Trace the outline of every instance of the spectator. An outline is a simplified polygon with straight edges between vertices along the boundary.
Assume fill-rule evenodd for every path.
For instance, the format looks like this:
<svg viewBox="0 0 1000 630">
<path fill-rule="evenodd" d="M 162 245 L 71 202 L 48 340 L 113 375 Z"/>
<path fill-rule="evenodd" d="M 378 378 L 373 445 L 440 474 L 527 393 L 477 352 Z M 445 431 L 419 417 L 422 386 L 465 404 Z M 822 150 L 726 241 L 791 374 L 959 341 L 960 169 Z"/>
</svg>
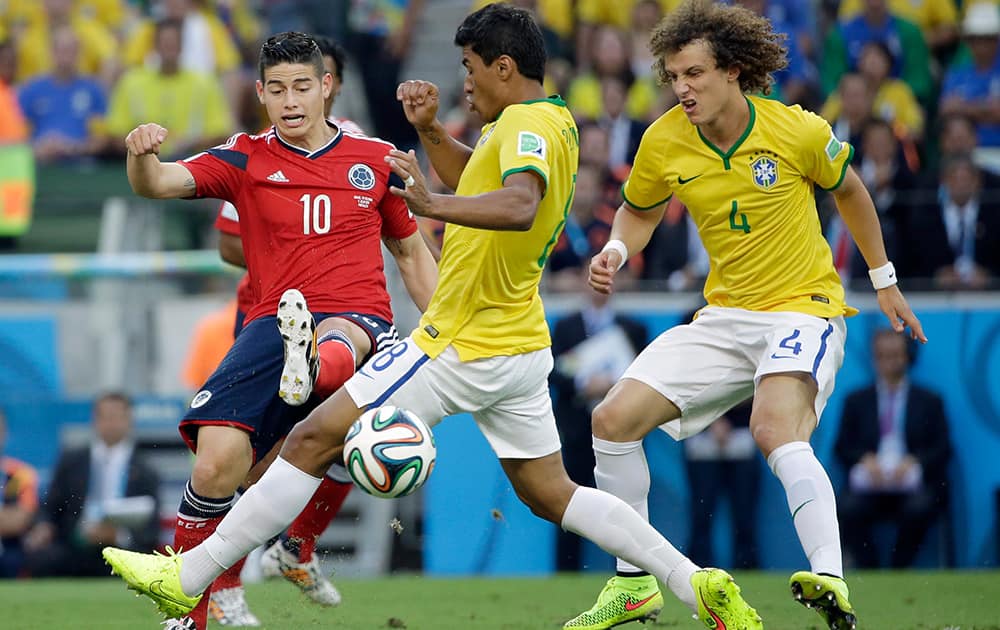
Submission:
<svg viewBox="0 0 1000 630">
<path fill-rule="evenodd" d="M 563 460 L 570 478 L 579 484 L 594 487 L 594 462 L 590 421 L 592 408 L 601 400 L 631 361 L 646 346 L 649 332 L 643 323 L 615 311 L 609 300 L 611 296 L 592 291 L 584 285 L 585 271 L 578 271 L 576 275 L 578 290 L 584 294 L 588 303 L 584 308 L 566 316 L 555 323 L 552 334 L 552 349 L 555 365 L 549 378 L 554 398 L 554 412 L 563 448 Z M 556 565 L 558 571 L 575 571 L 582 568 L 580 555 L 581 539 L 577 535 L 560 530 L 557 540 Z"/>
<path fill-rule="evenodd" d="M 219 144 L 233 132 L 233 124 L 227 103 L 218 82 L 212 75 L 183 68 L 180 63 L 183 54 L 182 39 L 183 24 L 176 20 L 165 20 L 158 23 L 156 29 L 156 48 L 159 64 L 156 68 L 133 68 L 123 76 L 112 92 L 107 123 L 108 134 L 122 138 L 137 125 L 150 120 L 157 120 L 171 131 L 162 146 L 161 155 L 167 157 L 183 157 L 194 153 L 197 148 Z"/>
<path fill-rule="evenodd" d="M 958 41 L 958 11 L 954 0 L 888 0 L 888 7 L 892 13 L 917 25 L 921 30 L 927 44 L 939 57 L 949 52 Z M 841 0 L 839 10 L 839 19 L 843 22 L 849 21 L 857 16 L 861 11 L 864 0 Z"/>
<path fill-rule="evenodd" d="M 907 84 L 899 80 L 890 77 L 891 57 L 885 45 L 879 42 L 870 42 L 863 47 L 858 66 L 860 76 L 866 81 L 868 90 L 873 94 L 872 113 L 877 116 L 893 124 L 899 136 L 917 142 L 922 137 L 924 126 L 924 116 L 923 111 Z M 820 112 L 823 117 L 832 123 L 840 118 L 842 114 L 843 104 L 841 94 L 838 92 L 830 95 Z"/>
<path fill-rule="evenodd" d="M 396 98 L 396 93 L 403 63 L 410 51 L 415 27 L 423 12 L 425 0 L 353 0 L 348 7 L 347 23 L 349 28 L 348 45 L 362 77 L 362 83 L 375 136 L 391 141 L 402 151 L 416 148 L 418 143 L 416 132 L 408 122 Z"/>
<path fill-rule="evenodd" d="M 1000 148 L 1000 56 L 998 52 L 1000 41 L 1000 9 L 992 2 L 971 5 L 963 22 L 963 35 L 971 53 L 971 59 L 961 62 L 949 69 L 944 78 L 941 92 L 940 115 L 963 115 L 972 119 L 976 124 L 979 146 Z"/>
<path fill-rule="evenodd" d="M 946 514 L 948 491 L 948 466 L 951 455 L 949 424 L 941 397 L 930 390 L 910 382 L 908 372 L 915 359 L 916 344 L 893 330 L 881 329 L 872 337 L 872 350 L 876 375 L 875 383 L 849 394 L 845 401 L 834 452 L 848 473 L 847 489 L 838 496 L 839 520 L 846 554 L 859 568 L 873 568 L 879 565 L 878 551 L 872 538 L 872 524 L 888 520 L 898 528 L 890 559 L 893 569 L 911 566 L 928 529 L 935 519 Z"/>
<path fill-rule="evenodd" d="M 865 124 L 874 114 L 875 93 L 871 85 L 860 74 L 848 73 L 841 77 L 836 98 L 835 104 L 839 102 L 839 107 L 824 107 L 823 116 L 830 124 L 834 133 L 837 138 L 846 138 L 855 149 L 862 148 L 861 137 Z M 861 156 L 856 153 L 854 159 L 856 160 Z"/>
<path fill-rule="evenodd" d="M 23 563 L 22 538 L 30 527 L 38 506 L 37 483 L 37 473 L 29 464 L 4 454 L 7 434 L 7 422 L 5 413 L 0 409 L 0 578 L 10 578 L 19 576 Z"/>
<path fill-rule="evenodd" d="M 728 501 L 732 534 L 732 561 L 728 565 L 738 569 L 756 569 L 759 563 L 757 551 L 757 508 L 759 497 L 760 468 L 756 457 L 757 448 L 749 429 L 752 401 L 747 401 L 735 407 L 711 424 L 709 428 L 684 442 L 685 463 L 688 475 L 690 515 L 690 536 L 687 555 L 696 563 L 705 566 L 717 566 L 721 563 L 718 554 L 712 550 L 712 524 L 723 499 Z"/>
<path fill-rule="evenodd" d="M 77 66 L 81 75 L 98 77 L 106 84 L 110 84 L 118 72 L 118 64 L 115 59 L 116 39 L 110 31 L 93 17 L 74 11 L 73 0 L 44 0 L 44 12 L 39 19 L 28 23 L 24 32 L 17 37 L 18 46 L 17 57 L 18 66 L 17 79 L 21 81 L 50 72 L 54 64 L 51 36 L 61 26 L 69 27 L 76 33 L 79 44 Z"/>
<path fill-rule="evenodd" d="M 814 38 L 811 25 L 813 21 L 808 3 L 792 3 L 787 0 L 736 0 L 735 3 L 770 19 L 776 32 L 783 33 L 788 36 L 785 42 L 787 49 L 788 66 L 774 75 L 773 96 L 786 103 L 810 105 L 816 100 L 818 87 L 818 72 L 809 55 L 814 45 Z"/>
<path fill-rule="evenodd" d="M 650 49 L 649 45 L 653 30 L 663 16 L 663 10 L 658 0 L 637 0 L 632 9 L 629 37 L 631 45 L 630 50 L 631 68 L 633 76 L 643 79 L 651 79 L 653 75 L 652 67 L 655 59 Z"/>
<path fill-rule="evenodd" d="M 930 171 L 937 179 L 937 172 L 940 166 L 940 162 L 957 155 L 972 155 L 978 166 L 983 170 L 983 187 L 985 191 L 1000 191 L 1000 160 L 980 159 L 981 154 L 984 158 L 989 154 L 988 150 L 980 153 L 975 123 L 970 117 L 959 114 L 951 114 L 940 117 L 939 125 L 938 150 L 934 156 L 938 159 L 931 165 Z"/>
<path fill-rule="evenodd" d="M 119 393 L 106 393 L 96 399 L 93 409 L 93 438 L 88 446 L 67 449 L 61 454 L 41 511 L 41 519 L 26 536 L 27 565 L 31 576 L 103 576 L 109 573 L 101 555 L 101 547 L 112 544 L 142 551 L 156 548 L 159 542 L 158 475 L 136 454 L 132 434 L 132 412 L 129 397 Z"/>
<path fill-rule="evenodd" d="M 856 18 L 838 24 L 831 29 L 824 44 L 821 66 L 821 84 L 825 94 L 831 93 L 844 73 L 856 71 L 864 44 L 874 41 L 882 42 L 889 49 L 893 61 L 890 76 L 900 78 L 908 84 L 920 102 L 927 103 L 931 95 L 933 85 L 930 69 L 930 61 L 926 43 L 918 27 L 912 23 L 899 17 L 888 10 L 885 0 L 864 0 L 863 10 Z"/>
<path fill-rule="evenodd" d="M 618 77 L 628 89 L 625 109 L 629 117 L 647 121 L 659 114 L 652 110 L 657 102 L 657 89 L 651 77 L 637 80 L 632 72 L 629 55 L 630 49 L 626 31 L 610 26 L 599 26 L 593 34 L 593 46 L 589 53 L 589 70 L 579 74 L 571 82 L 566 100 L 577 119 L 597 120 L 604 115 L 601 91 L 601 79 L 608 77 Z"/>
<path fill-rule="evenodd" d="M 224 95 L 232 111 L 238 111 L 246 90 L 246 82 L 242 80 L 239 71 L 241 59 L 232 34 L 215 11 L 194 0 L 158 0 L 155 13 L 163 20 L 175 21 L 180 24 L 181 34 L 180 56 L 177 62 L 181 70 L 209 74 L 222 83 Z M 159 36 L 157 22 L 147 18 L 137 26 L 125 44 L 124 55 L 126 64 L 130 69 L 145 66 L 152 68 L 163 67 L 162 53 L 158 46 Z"/>
<path fill-rule="evenodd" d="M 899 222 L 913 202 L 914 190 L 917 186 L 916 177 L 902 158 L 900 145 L 889 122 L 878 118 L 871 118 L 864 126 L 862 136 L 863 157 L 855 162 L 857 171 L 872 198 L 879 216 L 887 254 L 890 259 L 899 259 Z M 853 239 L 840 218 L 837 214 L 832 219 L 827 229 L 835 266 L 845 285 L 854 280 L 869 282 L 868 268 Z"/>
<path fill-rule="evenodd" d="M 583 70 L 589 69 L 592 57 L 590 53 L 597 44 L 594 39 L 596 31 L 602 26 L 610 26 L 624 31 L 629 29 L 633 14 L 633 8 L 640 0 L 579 0 L 575 3 L 576 33 L 576 57 L 577 65 Z M 658 0 L 662 14 L 667 14 L 680 5 L 681 0 Z"/>
<path fill-rule="evenodd" d="M 625 110 L 627 95 L 626 85 L 619 76 L 610 75 L 600 79 L 601 98 L 603 113 L 598 123 L 608 131 L 609 144 L 608 167 L 613 171 L 631 167 L 641 139 L 647 124 L 629 116 Z"/>
<path fill-rule="evenodd" d="M 31 141 L 36 160 L 41 163 L 76 161 L 93 156 L 103 149 L 105 142 L 102 126 L 107 107 L 107 100 L 103 86 L 93 78 L 80 75 L 77 68 L 79 42 L 73 29 L 65 25 L 56 28 L 51 35 L 54 66 L 51 74 L 36 77 L 23 86 L 19 93 L 19 102 L 31 130 Z"/>
<path fill-rule="evenodd" d="M 911 278 L 931 278 L 936 289 L 985 289 L 1000 274 L 1000 199 L 982 194 L 982 174 L 969 155 L 952 156 L 944 163 L 939 188 L 921 195 L 906 217 L 901 239 L 903 264 L 899 274 Z"/>
</svg>

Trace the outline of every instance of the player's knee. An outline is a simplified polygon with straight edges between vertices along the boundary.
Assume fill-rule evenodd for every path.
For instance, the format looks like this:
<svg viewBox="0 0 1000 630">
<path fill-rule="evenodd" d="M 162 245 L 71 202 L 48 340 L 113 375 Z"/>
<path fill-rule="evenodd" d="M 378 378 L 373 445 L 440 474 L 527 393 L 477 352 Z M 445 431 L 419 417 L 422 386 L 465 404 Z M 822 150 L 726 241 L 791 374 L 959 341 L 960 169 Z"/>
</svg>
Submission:
<svg viewBox="0 0 1000 630">
<path fill-rule="evenodd" d="M 307 420 L 298 423 L 288 435 L 281 452 L 284 458 L 294 462 L 308 465 L 310 469 L 315 468 L 321 468 L 325 471 L 336 458 L 337 454 L 342 451 L 342 445 L 337 445 L 335 440 L 326 432 L 321 424 Z"/>
<path fill-rule="evenodd" d="M 213 454 L 209 455 L 199 454 L 196 458 L 192 470 L 191 480 L 194 491 L 201 495 L 211 497 L 225 497 L 234 494 L 248 471 L 249 467 L 241 467 L 236 462 L 219 457 Z"/>
<path fill-rule="evenodd" d="M 626 440 L 623 436 L 624 433 L 621 420 L 623 411 L 617 403 L 610 399 L 605 399 L 594 408 L 591 419 L 592 423 L 592 432 L 595 437 L 605 440 L 615 442 Z"/>
<path fill-rule="evenodd" d="M 575 486 L 568 478 L 539 485 L 529 489 L 521 489 L 517 490 L 518 497 L 531 511 L 535 516 L 554 523 L 560 524 L 570 497 Z"/>
</svg>

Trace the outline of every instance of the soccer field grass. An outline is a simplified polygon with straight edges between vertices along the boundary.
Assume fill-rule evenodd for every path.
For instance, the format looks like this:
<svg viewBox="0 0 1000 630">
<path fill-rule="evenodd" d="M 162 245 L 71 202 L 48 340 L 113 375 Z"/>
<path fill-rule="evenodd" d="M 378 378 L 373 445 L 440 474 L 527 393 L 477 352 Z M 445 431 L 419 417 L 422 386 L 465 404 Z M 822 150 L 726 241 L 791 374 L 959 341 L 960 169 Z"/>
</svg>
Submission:
<svg viewBox="0 0 1000 630">
<path fill-rule="evenodd" d="M 345 602 L 335 609 L 322 609 L 305 601 L 291 585 L 279 581 L 248 585 L 248 600 L 268 630 L 327 628 L 365 630 L 402 627 L 411 630 L 557 630 L 565 619 L 590 605 L 603 583 L 602 577 L 589 574 L 532 579 L 433 579 L 414 575 L 372 580 L 337 580 Z M 1000 630 L 1000 572 L 953 572 L 859 573 L 852 576 L 852 601 L 858 610 L 863 630 Z M 117 579 L 49 580 L 0 582 L 0 628 L 7 630 L 97 630 L 158 628 L 158 619 L 151 601 L 135 598 Z M 825 630 L 816 614 L 793 602 L 786 589 L 787 575 L 778 573 L 736 573 L 747 599 L 760 611 L 769 630 Z M 632 623 L 622 629 L 700 628 L 668 593 L 667 606 L 656 624 L 643 626 Z"/>
</svg>

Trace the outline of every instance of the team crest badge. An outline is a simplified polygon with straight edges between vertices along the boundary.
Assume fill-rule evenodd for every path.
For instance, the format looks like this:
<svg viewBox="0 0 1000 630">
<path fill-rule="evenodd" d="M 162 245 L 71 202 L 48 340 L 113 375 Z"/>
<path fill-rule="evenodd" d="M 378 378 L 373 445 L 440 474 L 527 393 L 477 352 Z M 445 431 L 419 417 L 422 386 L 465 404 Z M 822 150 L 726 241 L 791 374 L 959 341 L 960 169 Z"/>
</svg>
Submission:
<svg viewBox="0 0 1000 630">
<path fill-rule="evenodd" d="M 754 183 L 759 187 L 766 190 L 772 187 L 778 180 L 778 162 L 768 156 L 762 156 L 751 163 L 751 171 Z"/>
<path fill-rule="evenodd" d="M 195 395 L 190 404 L 191 409 L 195 409 L 200 408 L 208 402 L 212 396 L 212 392 L 207 390 L 201 390 Z"/>
<path fill-rule="evenodd" d="M 348 178 L 351 184 L 356 188 L 362 190 L 371 190 L 375 185 L 376 181 L 375 174 L 369 165 L 358 163 L 351 167 L 348 173 Z"/>
</svg>

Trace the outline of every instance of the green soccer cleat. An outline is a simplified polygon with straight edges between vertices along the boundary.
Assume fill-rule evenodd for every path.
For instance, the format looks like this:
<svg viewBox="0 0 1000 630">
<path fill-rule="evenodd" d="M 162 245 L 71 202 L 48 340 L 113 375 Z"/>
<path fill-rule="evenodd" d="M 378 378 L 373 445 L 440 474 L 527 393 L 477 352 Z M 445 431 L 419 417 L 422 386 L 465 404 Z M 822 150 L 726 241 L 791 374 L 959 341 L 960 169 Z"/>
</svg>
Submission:
<svg viewBox="0 0 1000 630">
<path fill-rule="evenodd" d="M 726 571 L 713 568 L 697 570 L 691 577 L 691 584 L 695 592 L 698 607 L 697 618 L 708 628 L 715 630 L 763 630 L 763 623 L 761 617 L 742 597 L 740 588 Z"/>
<path fill-rule="evenodd" d="M 189 596 L 184 593 L 180 581 L 181 556 L 167 546 L 167 555 L 138 553 L 112 547 L 105 547 L 102 552 L 104 559 L 112 568 L 112 573 L 120 576 L 127 584 L 129 588 L 152 599 L 163 614 L 169 618 L 178 618 L 184 616 L 196 607 L 202 598 L 201 594 Z"/>
<path fill-rule="evenodd" d="M 592 608 L 564 624 L 563 629 L 586 630 L 603 630 L 633 621 L 641 621 L 654 620 L 659 614 L 664 604 L 655 576 L 648 575 L 639 577 L 629 577 L 615 576 L 610 579 L 599 595 L 596 603 Z"/>
<path fill-rule="evenodd" d="M 789 584 L 793 597 L 805 606 L 816 610 L 831 630 L 856 630 L 857 618 L 854 610 L 849 601 L 849 592 L 847 584 L 842 578 L 805 571 L 799 571 L 791 576 Z"/>
</svg>

